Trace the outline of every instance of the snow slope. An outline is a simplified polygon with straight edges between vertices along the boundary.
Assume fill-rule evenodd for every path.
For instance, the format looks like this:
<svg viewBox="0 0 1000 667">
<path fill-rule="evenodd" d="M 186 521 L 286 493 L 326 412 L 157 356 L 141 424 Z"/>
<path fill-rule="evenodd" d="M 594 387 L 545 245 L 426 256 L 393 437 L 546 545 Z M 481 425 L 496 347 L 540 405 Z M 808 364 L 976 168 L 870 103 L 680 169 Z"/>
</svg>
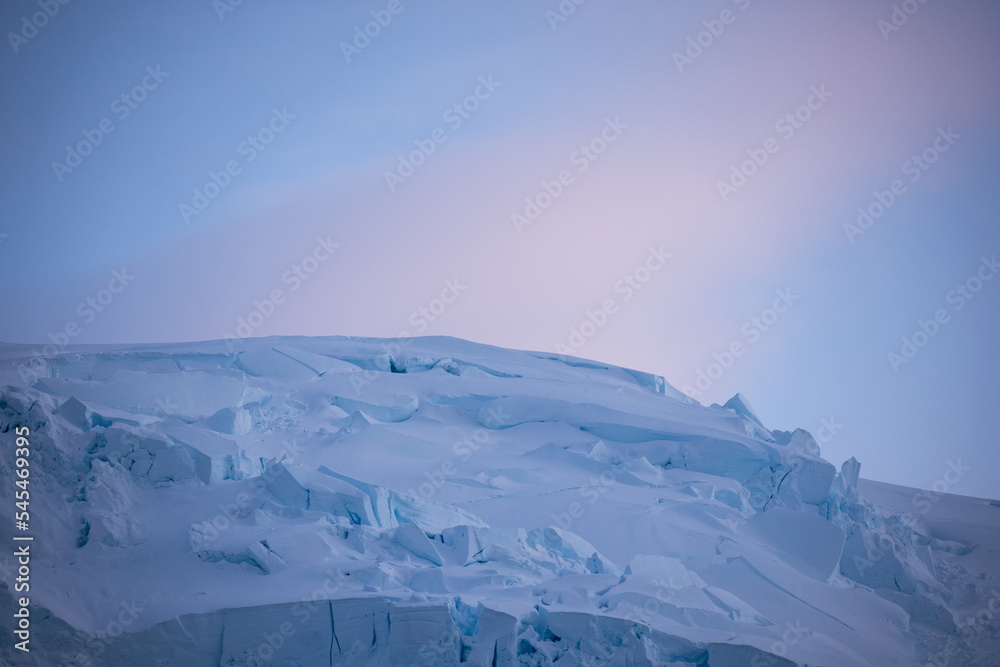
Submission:
<svg viewBox="0 0 1000 667">
<path fill-rule="evenodd" d="M 0 551 L 0 661 L 20 665 L 712 665 L 1000 665 L 996 613 L 1000 608 L 1000 503 L 860 481 L 858 462 L 828 463 L 807 431 L 769 432 L 740 394 L 722 406 L 700 406 L 654 375 L 552 354 L 506 350 L 449 338 L 381 339 L 282 337 L 169 345 L 74 347 L 48 359 L 23 346 L 0 346 L 0 428 L 5 454 L 0 460 L 0 541 L 14 545 L 14 427 L 31 429 L 31 653 L 14 649 L 14 547 Z"/>
</svg>

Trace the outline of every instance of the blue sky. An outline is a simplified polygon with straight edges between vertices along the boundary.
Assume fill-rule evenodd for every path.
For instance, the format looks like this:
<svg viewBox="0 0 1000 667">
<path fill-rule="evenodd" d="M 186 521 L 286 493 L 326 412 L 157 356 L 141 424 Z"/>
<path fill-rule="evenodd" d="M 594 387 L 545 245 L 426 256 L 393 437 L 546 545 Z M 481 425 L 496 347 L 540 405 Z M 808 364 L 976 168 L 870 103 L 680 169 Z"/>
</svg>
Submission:
<svg viewBox="0 0 1000 667">
<path fill-rule="evenodd" d="M 996 221 L 1000 102 L 1000 7 L 989 1 L 913 4 L 904 24 L 890 2 L 762 3 L 563 2 L 575 11 L 556 23 L 560 2 L 243 2 L 220 15 L 218 2 L 200 1 L 152 4 L 71 2 L 43 20 L 44 3 L 19 1 L 0 9 L 0 73 L 5 91 L 2 178 L 0 341 L 43 344 L 70 325 L 74 344 L 220 339 L 248 321 L 251 335 L 450 335 L 508 347 L 557 351 L 655 372 L 709 404 L 743 391 L 770 428 L 820 430 L 824 420 L 837 426 L 822 450 L 836 465 L 854 454 L 869 477 L 928 489 L 943 479 L 952 461 L 971 468 L 948 491 L 1000 498 L 996 426 L 1000 280 L 983 282 L 971 300 L 948 298 L 957 285 L 977 286 L 1000 247 Z M 863 234 L 845 232 L 862 208 L 888 201 L 894 180 L 900 193 Z M 343 46 L 379 17 L 385 24 L 348 61 Z M 80 143 L 96 143 L 72 170 L 52 166 Z M 890 361 L 914 335 L 924 344 L 903 364 Z M 182 215 L 206 187 L 214 195 L 198 215 Z M 940 309 L 948 318 L 925 340 L 919 331 Z M 412 174 L 386 180 L 419 147 Z M 529 201 L 540 207 L 536 220 L 518 226 L 511 216 L 533 214 Z M 772 312 L 779 289 L 794 298 Z M 661 245 L 669 260 L 645 264 Z M 906 163 L 927 151 L 926 170 Z M 127 285 L 108 285 L 124 266 Z M 731 181 L 734 166 L 750 175 Z"/>
</svg>

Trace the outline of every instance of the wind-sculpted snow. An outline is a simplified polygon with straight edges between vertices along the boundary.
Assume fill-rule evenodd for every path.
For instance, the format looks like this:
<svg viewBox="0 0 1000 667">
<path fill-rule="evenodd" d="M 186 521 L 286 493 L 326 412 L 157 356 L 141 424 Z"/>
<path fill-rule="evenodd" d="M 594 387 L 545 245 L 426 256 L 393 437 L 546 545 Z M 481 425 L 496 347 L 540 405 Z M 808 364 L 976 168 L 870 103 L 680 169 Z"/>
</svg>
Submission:
<svg viewBox="0 0 1000 667">
<path fill-rule="evenodd" d="M 995 631 L 1000 604 L 1000 504 L 860 481 L 858 460 L 827 461 L 809 432 L 769 431 L 742 394 L 722 405 L 701 406 L 651 374 L 558 355 L 506 350 L 445 338 L 387 340 L 292 337 L 188 344 L 72 348 L 53 358 L 33 358 L 23 346 L 0 346 L 0 431 L 10 440 L 17 425 L 32 430 L 32 498 L 31 653 L 12 646 L 15 558 L 2 556 L 0 661 L 21 665 L 164 665 L 245 667 L 265 665 L 691 665 L 717 667 L 777 665 L 986 665 L 1000 662 Z M 2 457 L 0 478 L 13 489 L 12 457 Z M 0 504 L 0 526 L 13 526 L 13 501 Z"/>
</svg>

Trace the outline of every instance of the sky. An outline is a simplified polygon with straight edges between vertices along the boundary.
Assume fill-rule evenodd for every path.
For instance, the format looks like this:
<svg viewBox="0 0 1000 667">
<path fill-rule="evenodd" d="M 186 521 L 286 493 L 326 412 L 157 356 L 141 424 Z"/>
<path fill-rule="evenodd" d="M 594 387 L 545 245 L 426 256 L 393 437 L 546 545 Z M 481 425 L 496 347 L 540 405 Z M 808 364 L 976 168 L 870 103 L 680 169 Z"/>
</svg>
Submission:
<svg viewBox="0 0 1000 667">
<path fill-rule="evenodd" d="M 1000 320 L 998 157 L 1000 153 L 1000 4 L 984 0 L 813 3 L 746 0 L 687 3 L 587 0 L 478 2 L 382 0 L 349 3 L 206 0 L 151 3 L 16 0 L 0 8 L 3 109 L 0 244 L 0 341 L 38 345 L 60 354 L 69 344 L 172 342 L 269 335 L 447 335 L 505 347 L 565 353 L 656 373 L 706 405 L 743 392 L 769 429 L 809 429 L 834 465 L 856 456 L 864 477 L 938 491 L 1000 499 L 996 333 Z"/>
</svg>

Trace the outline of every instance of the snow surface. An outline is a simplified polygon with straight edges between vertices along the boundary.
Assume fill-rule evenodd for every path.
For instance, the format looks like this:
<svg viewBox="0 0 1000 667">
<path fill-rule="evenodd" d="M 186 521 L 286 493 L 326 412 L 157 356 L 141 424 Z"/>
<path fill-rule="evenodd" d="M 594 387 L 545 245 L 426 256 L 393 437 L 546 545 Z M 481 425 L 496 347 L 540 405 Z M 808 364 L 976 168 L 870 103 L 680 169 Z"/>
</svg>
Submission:
<svg viewBox="0 0 1000 667">
<path fill-rule="evenodd" d="M 558 355 L 499 349 L 450 338 L 382 339 L 283 337 L 189 344 L 77 347 L 41 360 L 26 346 L 0 345 L 0 424 L 5 450 L 12 451 L 15 426 L 31 428 L 31 653 L 13 649 L 13 547 L 0 556 L 0 662 L 21 665 L 172 665 L 197 666 L 442 665 L 1000 665 L 996 614 L 1000 609 L 1000 503 L 858 480 L 859 462 L 828 463 L 807 431 L 769 432 L 741 394 L 722 405 L 700 406 L 655 375 Z M 13 545 L 13 454 L 0 457 L 0 540 Z"/>
</svg>

